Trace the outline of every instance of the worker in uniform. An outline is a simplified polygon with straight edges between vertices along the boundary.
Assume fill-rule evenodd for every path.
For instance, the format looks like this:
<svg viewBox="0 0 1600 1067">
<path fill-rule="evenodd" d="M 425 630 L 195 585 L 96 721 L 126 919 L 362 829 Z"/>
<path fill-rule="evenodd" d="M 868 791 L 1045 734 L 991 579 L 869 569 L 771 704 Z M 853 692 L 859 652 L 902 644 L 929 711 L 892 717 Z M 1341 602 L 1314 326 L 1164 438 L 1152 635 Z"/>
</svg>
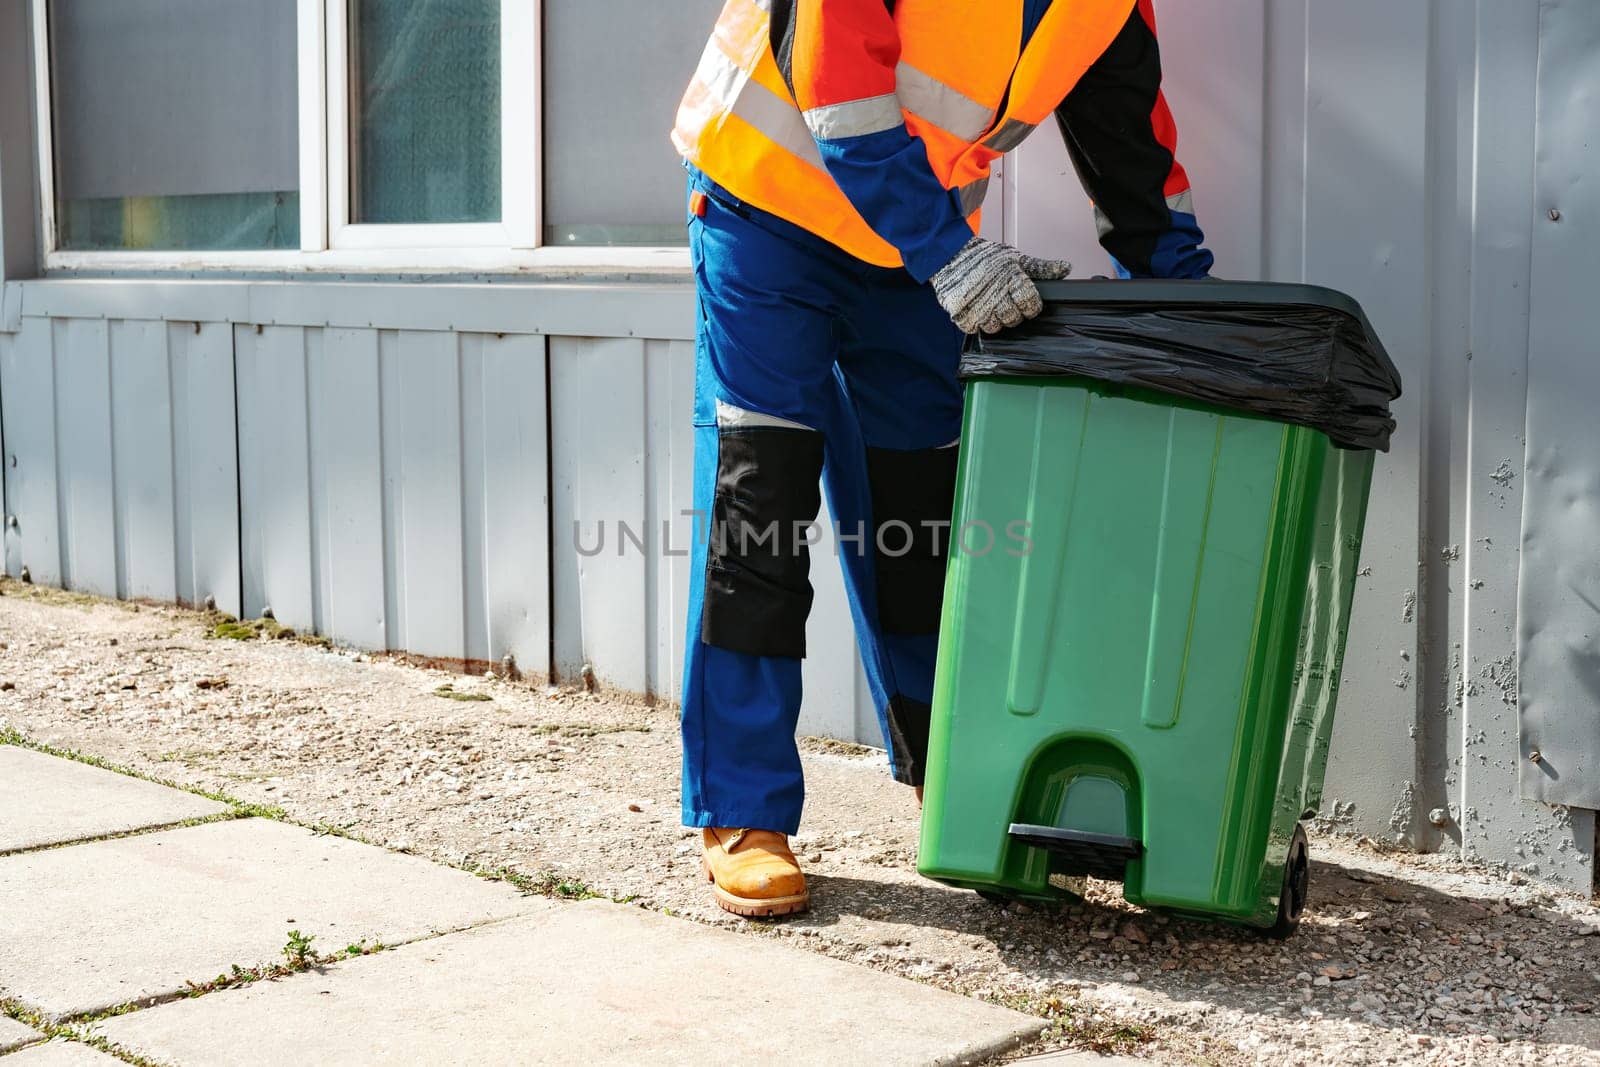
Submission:
<svg viewBox="0 0 1600 1067">
<path fill-rule="evenodd" d="M 1201 278 L 1210 270 L 1164 96 L 1151 0 L 728 0 L 681 104 L 672 138 L 689 170 L 688 223 L 698 299 L 694 493 L 696 512 L 682 711 L 684 825 L 702 828 L 703 863 L 719 906 L 740 915 L 769 917 L 805 909 L 809 891 L 787 841 L 800 825 L 804 788 L 796 738 L 820 482 L 826 489 L 860 650 L 896 780 L 921 788 L 963 402 L 956 374 L 965 335 L 1013 326 L 1043 309 L 1035 281 L 1065 277 L 1070 267 L 976 236 L 991 166 L 1053 114 L 1094 209 L 1101 240 L 1121 277 Z"/>
</svg>

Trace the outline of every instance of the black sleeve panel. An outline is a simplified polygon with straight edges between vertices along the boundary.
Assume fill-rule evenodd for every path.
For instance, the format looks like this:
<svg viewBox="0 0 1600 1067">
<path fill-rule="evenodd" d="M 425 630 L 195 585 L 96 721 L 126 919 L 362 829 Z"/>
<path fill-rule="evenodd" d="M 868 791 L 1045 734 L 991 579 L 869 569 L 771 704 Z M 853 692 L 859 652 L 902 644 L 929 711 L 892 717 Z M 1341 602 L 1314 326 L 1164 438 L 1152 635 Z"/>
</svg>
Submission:
<svg viewBox="0 0 1600 1067">
<path fill-rule="evenodd" d="M 769 30 L 771 51 L 792 97 L 794 94 L 793 69 L 792 59 L 796 28 L 796 0 L 772 0 Z"/>
<path fill-rule="evenodd" d="M 1161 63 L 1156 36 L 1137 8 L 1114 41 L 1056 110 L 1057 121 L 1079 179 L 1103 216 L 1101 244 L 1115 259 L 1137 273 L 1148 273 L 1158 240 L 1171 227 L 1164 189 L 1175 162 L 1172 152 L 1158 140 L 1151 119 L 1160 93 Z"/>
</svg>

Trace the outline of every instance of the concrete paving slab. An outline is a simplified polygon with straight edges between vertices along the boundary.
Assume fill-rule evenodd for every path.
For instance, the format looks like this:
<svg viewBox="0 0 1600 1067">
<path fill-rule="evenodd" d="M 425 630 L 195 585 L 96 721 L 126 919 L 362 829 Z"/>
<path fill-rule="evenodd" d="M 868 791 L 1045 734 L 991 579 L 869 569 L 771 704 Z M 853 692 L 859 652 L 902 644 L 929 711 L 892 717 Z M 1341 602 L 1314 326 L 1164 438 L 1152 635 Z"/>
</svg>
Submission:
<svg viewBox="0 0 1600 1067">
<path fill-rule="evenodd" d="M 606 902 L 586 902 L 361 958 L 284 980 L 232 989 L 108 1019 L 99 1031 L 123 1047 L 151 1060 L 246 1067 L 275 1062 L 348 1063 L 667 1065 L 734 1063 L 921 1065 L 980 1061 L 1038 1033 L 1043 1022 L 1013 1011 L 782 945 Z"/>
<path fill-rule="evenodd" d="M 29 1027 L 6 1016 L 0 1016 L 0 1054 L 43 1039 L 43 1035 Z"/>
<path fill-rule="evenodd" d="M 193 818 L 225 813 L 228 806 L 189 793 L 67 759 L 12 745 L 0 745 L 0 853 L 153 827 L 168 826 Z"/>
<path fill-rule="evenodd" d="M 12 1054 L 5 1059 L 5 1067 L 121 1067 L 122 1061 L 81 1043 L 59 1039 L 44 1044 L 34 1045 Z"/>
<path fill-rule="evenodd" d="M 52 1016 L 102 1009 L 178 992 L 189 982 L 209 980 L 231 968 L 279 961 L 291 927 L 314 937 L 314 950 L 328 952 L 362 940 L 389 944 L 549 907 L 549 902 L 429 861 L 267 820 L 249 818 L 0 857 L 0 989 Z"/>
</svg>

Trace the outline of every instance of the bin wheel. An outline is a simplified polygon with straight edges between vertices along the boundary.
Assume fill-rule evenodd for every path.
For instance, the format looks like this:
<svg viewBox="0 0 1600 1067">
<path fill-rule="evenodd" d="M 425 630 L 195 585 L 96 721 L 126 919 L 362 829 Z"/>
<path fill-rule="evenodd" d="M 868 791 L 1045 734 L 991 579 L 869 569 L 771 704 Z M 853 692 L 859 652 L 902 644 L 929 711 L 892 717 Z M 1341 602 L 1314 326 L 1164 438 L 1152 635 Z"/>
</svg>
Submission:
<svg viewBox="0 0 1600 1067">
<path fill-rule="evenodd" d="M 1296 824 L 1286 859 L 1277 918 L 1275 924 L 1264 932 L 1273 939 L 1286 939 L 1297 930 L 1306 905 L 1309 886 L 1309 859 L 1308 840 L 1303 826 Z"/>
<path fill-rule="evenodd" d="M 985 901 L 999 908 L 1004 908 L 1010 904 L 1014 898 L 1000 892 L 989 890 L 976 890 L 977 895 Z"/>
</svg>

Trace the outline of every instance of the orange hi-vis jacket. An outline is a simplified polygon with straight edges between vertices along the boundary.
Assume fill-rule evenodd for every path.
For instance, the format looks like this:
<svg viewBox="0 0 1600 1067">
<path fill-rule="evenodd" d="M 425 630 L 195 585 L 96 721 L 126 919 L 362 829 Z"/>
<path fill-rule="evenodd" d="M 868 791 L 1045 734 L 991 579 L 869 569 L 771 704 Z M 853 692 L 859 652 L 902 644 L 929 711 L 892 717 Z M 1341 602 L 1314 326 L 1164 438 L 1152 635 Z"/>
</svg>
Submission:
<svg viewBox="0 0 1600 1067">
<path fill-rule="evenodd" d="M 1025 44 L 1021 0 L 728 0 L 680 107 L 673 139 L 682 156 L 734 195 L 832 242 L 862 260 L 886 267 L 906 265 L 900 248 L 876 230 L 829 170 L 828 147 L 902 126 L 922 144 L 932 176 L 950 195 L 968 238 L 975 231 L 992 164 L 1060 108 L 1087 72 L 1137 16 L 1135 0 L 1053 0 Z M 1144 136 L 1165 146 L 1167 168 L 1154 181 L 1157 206 L 1164 193 L 1168 206 L 1187 193 L 1187 179 L 1169 152 L 1176 136 L 1159 87 L 1159 62 L 1146 105 Z M 1153 23 L 1148 0 L 1138 0 L 1148 26 L 1153 54 Z"/>
</svg>

